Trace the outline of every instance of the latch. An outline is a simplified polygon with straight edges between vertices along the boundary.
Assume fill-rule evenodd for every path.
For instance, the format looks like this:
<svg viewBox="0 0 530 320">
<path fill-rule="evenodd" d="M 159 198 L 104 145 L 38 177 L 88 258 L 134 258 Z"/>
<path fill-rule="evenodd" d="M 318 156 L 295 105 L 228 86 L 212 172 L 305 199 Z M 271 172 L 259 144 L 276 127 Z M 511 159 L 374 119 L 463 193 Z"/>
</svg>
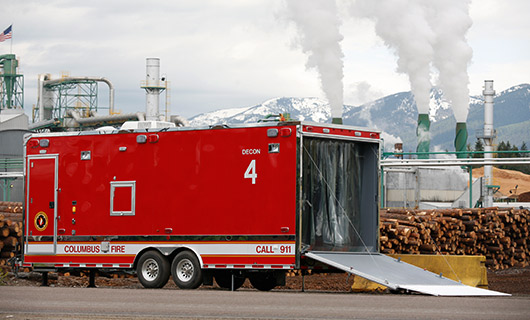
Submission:
<svg viewBox="0 0 530 320">
<path fill-rule="evenodd" d="M 104 242 L 101 242 L 101 250 L 103 253 L 107 253 L 109 250 L 109 245 L 110 243 L 106 241 L 102 241 Z"/>
</svg>

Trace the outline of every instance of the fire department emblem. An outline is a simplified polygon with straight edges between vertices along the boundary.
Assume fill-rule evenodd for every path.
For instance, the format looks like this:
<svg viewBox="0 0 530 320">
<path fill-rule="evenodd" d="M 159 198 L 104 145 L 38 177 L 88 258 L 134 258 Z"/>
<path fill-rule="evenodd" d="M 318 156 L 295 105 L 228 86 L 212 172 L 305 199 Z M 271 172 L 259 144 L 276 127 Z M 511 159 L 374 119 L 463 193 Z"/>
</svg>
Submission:
<svg viewBox="0 0 530 320">
<path fill-rule="evenodd" d="M 34 219 L 36 229 L 39 231 L 43 231 L 47 228 L 48 224 L 48 219 L 47 214 L 41 211 L 35 217 L 35 221 Z"/>
</svg>

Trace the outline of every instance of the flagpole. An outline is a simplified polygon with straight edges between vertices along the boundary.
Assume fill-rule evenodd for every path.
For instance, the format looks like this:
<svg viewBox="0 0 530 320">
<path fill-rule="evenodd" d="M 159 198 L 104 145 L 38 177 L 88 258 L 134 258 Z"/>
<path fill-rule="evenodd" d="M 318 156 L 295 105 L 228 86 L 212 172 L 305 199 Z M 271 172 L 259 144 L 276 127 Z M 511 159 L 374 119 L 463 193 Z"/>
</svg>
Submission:
<svg viewBox="0 0 530 320">
<path fill-rule="evenodd" d="M 11 24 L 11 37 L 10 41 L 11 39 L 10 48 L 10 54 L 12 54 L 13 50 L 12 52 L 13 44 L 13 34 L 12 25 L 14 24 Z"/>
</svg>

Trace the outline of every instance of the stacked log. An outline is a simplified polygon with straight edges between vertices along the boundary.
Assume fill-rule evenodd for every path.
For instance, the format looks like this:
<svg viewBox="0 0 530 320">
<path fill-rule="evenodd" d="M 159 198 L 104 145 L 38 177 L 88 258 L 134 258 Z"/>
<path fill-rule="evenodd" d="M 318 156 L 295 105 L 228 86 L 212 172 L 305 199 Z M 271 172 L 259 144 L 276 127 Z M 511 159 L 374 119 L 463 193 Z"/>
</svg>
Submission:
<svg viewBox="0 0 530 320">
<path fill-rule="evenodd" d="M 380 215 L 380 240 L 381 252 L 389 254 L 445 254 L 468 255 L 485 255 L 487 267 L 494 270 L 505 269 L 511 267 L 526 267 L 530 265 L 530 244 L 529 235 L 530 213 L 529 209 L 503 208 L 491 208 L 427 210 L 399 209 L 382 209 Z M 14 257 L 20 246 L 23 232 L 22 215 L 23 210 L 22 203 L 16 202 L 0 202 L 0 268 L 8 266 L 8 260 Z"/>
<path fill-rule="evenodd" d="M 528 209 L 503 208 L 492 207 L 492 208 L 432 210 L 386 209 L 381 211 L 380 220 L 380 235 L 381 252 L 389 254 L 397 253 L 420 254 L 485 255 L 487 267 L 493 270 L 505 269 L 511 267 L 525 267 L 530 265 L 529 239 L 528 241 L 530 214 Z"/>
<path fill-rule="evenodd" d="M 23 212 L 22 203 L 16 202 L 0 202 L 0 269 L 9 269 L 9 260 L 15 256 L 21 242 L 23 233 L 22 212 Z"/>
</svg>

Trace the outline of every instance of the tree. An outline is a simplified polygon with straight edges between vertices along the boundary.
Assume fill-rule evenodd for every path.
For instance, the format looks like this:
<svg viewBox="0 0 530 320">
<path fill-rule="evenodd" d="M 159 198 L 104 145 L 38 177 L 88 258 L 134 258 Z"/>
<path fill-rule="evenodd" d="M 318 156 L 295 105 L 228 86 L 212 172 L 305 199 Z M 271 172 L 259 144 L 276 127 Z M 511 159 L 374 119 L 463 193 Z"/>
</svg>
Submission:
<svg viewBox="0 0 530 320">
<path fill-rule="evenodd" d="M 475 141 L 474 151 L 484 151 L 484 144 L 483 146 L 482 140 L 477 138 L 476 143 Z M 484 158 L 484 154 L 479 154 L 475 153 L 474 155 L 473 153 L 473 158 Z"/>
<path fill-rule="evenodd" d="M 524 165 L 520 166 L 520 171 L 527 174 L 530 174 L 530 165 Z M 524 140 L 520 148 L 520 151 L 527 151 L 527 146 Z M 520 156 L 524 158 L 526 157 L 530 157 L 530 154 L 528 153 L 521 153 Z"/>
<path fill-rule="evenodd" d="M 498 153 L 498 158 L 514 158 L 519 157 L 517 158 L 528 156 L 528 154 L 524 153 L 519 153 L 518 151 L 522 151 L 528 149 L 525 142 L 521 145 L 521 149 L 517 148 L 517 146 L 513 145 L 508 141 L 507 142 L 501 141 L 497 147 L 497 151 L 516 151 L 512 153 L 501 153 L 503 152 Z M 522 172 L 530 175 L 530 165 L 500 165 L 499 168 L 503 169 L 514 170 Z"/>
</svg>

